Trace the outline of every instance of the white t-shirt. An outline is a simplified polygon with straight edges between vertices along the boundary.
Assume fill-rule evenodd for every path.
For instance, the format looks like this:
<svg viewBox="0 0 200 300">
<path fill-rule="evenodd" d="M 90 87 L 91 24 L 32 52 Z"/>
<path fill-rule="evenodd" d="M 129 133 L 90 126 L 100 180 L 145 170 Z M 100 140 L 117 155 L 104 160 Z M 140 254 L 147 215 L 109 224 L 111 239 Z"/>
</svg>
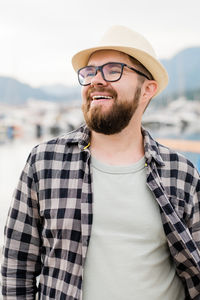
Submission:
<svg viewBox="0 0 200 300">
<path fill-rule="evenodd" d="M 92 157 L 93 195 L 93 221 L 91 237 L 83 273 L 83 300 L 162 300 L 183 300 L 185 297 L 183 284 L 175 272 L 175 268 L 171 259 L 161 220 L 159 207 L 151 192 L 146 184 L 145 162 L 144 158 L 134 164 L 126 166 L 113 166 L 102 163 Z"/>
</svg>

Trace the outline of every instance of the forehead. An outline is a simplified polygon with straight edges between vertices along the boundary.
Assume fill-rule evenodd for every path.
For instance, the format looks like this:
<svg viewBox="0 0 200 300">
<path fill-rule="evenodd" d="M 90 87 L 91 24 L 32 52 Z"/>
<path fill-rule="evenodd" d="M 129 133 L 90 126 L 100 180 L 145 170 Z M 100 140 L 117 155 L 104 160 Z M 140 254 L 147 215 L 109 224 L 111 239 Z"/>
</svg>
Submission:
<svg viewBox="0 0 200 300">
<path fill-rule="evenodd" d="M 115 62 L 130 63 L 130 60 L 128 55 L 122 52 L 114 50 L 99 50 L 95 52 L 93 52 L 88 61 L 88 65 L 96 65 L 103 64 L 109 62 Z"/>
</svg>

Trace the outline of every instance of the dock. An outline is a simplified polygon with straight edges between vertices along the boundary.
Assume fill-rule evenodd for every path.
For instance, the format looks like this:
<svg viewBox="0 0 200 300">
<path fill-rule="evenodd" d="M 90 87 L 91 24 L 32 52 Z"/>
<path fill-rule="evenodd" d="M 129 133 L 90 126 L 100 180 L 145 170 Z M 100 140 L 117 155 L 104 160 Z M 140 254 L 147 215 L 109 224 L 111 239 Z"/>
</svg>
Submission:
<svg viewBox="0 0 200 300">
<path fill-rule="evenodd" d="M 199 153 L 200 155 L 200 141 L 187 140 L 183 140 L 169 139 L 159 138 L 161 139 L 157 139 L 158 142 L 163 145 L 178 151 L 187 152 Z"/>
</svg>

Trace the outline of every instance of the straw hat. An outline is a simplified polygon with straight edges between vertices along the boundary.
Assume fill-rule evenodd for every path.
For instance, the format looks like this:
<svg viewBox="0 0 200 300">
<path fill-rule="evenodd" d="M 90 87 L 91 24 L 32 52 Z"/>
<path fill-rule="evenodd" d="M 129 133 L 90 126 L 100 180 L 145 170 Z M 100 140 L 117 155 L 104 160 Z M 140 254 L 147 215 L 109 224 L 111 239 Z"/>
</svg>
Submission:
<svg viewBox="0 0 200 300">
<path fill-rule="evenodd" d="M 158 89 L 156 94 L 154 97 L 164 90 L 168 83 L 168 76 L 167 72 L 163 66 L 159 61 L 152 47 L 148 41 L 144 37 L 138 33 L 130 29 L 123 26 L 112 26 L 104 35 L 103 37 L 96 47 L 91 48 L 83 50 L 79 52 L 72 57 L 72 64 L 75 71 L 87 65 L 89 59 L 92 53 L 98 50 L 115 50 L 120 51 L 129 55 L 135 58 L 142 64 L 146 67 L 146 68 L 152 75 L 154 79 L 158 84 Z"/>
</svg>

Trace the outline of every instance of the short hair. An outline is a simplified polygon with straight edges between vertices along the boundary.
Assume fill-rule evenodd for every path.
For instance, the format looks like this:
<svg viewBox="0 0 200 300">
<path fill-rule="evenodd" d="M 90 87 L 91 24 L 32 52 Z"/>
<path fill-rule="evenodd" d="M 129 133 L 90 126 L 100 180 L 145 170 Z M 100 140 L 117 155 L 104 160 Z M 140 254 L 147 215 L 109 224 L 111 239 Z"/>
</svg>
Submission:
<svg viewBox="0 0 200 300">
<path fill-rule="evenodd" d="M 138 60 L 133 57 L 129 55 L 128 56 L 129 58 L 134 65 L 135 66 L 137 67 L 139 71 L 143 72 L 150 80 L 154 80 L 153 76 L 152 75 L 143 64 L 141 64 Z M 140 81 L 144 82 L 145 78 L 141 76 L 140 77 Z"/>
</svg>

